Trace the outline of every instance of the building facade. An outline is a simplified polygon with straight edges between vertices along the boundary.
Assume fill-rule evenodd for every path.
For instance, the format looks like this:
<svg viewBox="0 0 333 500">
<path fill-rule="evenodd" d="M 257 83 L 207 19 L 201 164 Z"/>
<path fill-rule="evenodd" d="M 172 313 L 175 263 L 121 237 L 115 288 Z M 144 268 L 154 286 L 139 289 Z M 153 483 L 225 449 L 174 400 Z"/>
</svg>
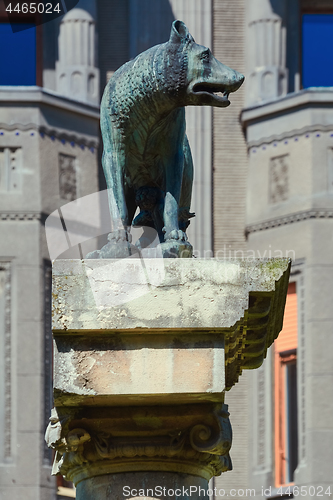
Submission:
<svg viewBox="0 0 333 500">
<path fill-rule="evenodd" d="M 99 108 L 97 104 L 98 87 L 92 100 L 88 86 L 84 87 L 83 80 L 91 75 L 98 77 L 98 68 L 84 60 L 69 73 L 71 61 L 60 67 L 62 58 L 52 74 L 48 63 L 41 67 L 37 60 L 47 58 L 52 30 L 48 33 L 48 24 L 12 33 L 3 8 L 0 17 L 0 33 L 2 46 L 7 46 L 18 36 L 21 41 L 13 52 L 17 64 L 24 66 L 26 58 L 34 71 L 24 75 L 12 64 L 12 70 L 1 74 L 0 101 L 0 360 L 0 499 L 5 500 L 23 498 L 28 500 L 55 499 L 57 488 L 55 478 L 50 476 L 52 453 L 46 448 L 44 440 L 45 428 L 52 406 L 52 352 L 50 303 L 51 299 L 51 262 L 45 236 L 45 222 L 50 214 L 63 205 L 87 194 L 98 191 L 98 176 L 97 161 L 99 137 Z M 59 91 L 56 77 L 62 70 L 68 74 L 79 93 L 76 98 L 69 97 L 67 91 Z M 91 15 L 84 13 L 84 20 L 79 18 L 78 23 L 91 23 Z M 16 23 L 22 27 L 22 20 L 18 18 Z M 26 50 L 21 50 L 23 42 Z"/>
<path fill-rule="evenodd" d="M 333 403 L 332 384 L 332 361 L 329 353 L 332 340 L 332 313 L 329 305 L 333 297 L 332 268 L 332 210 L 333 206 L 331 173 L 332 139 L 332 76 L 325 60 L 327 33 L 331 32 L 333 18 L 331 2 L 259 0 L 247 3 L 247 72 L 249 83 L 246 89 L 245 107 L 241 116 L 248 148 L 248 177 L 246 223 L 248 249 L 263 256 L 282 254 L 293 258 L 284 329 L 271 354 L 257 373 L 251 373 L 249 388 L 251 421 L 249 453 L 249 485 L 255 488 L 257 498 L 267 495 L 277 496 L 290 493 L 289 485 L 296 485 L 295 496 L 298 492 L 306 498 L 316 495 L 330 495 L 331 482 L 333 430 L 329 413 Z"/>
</svg>

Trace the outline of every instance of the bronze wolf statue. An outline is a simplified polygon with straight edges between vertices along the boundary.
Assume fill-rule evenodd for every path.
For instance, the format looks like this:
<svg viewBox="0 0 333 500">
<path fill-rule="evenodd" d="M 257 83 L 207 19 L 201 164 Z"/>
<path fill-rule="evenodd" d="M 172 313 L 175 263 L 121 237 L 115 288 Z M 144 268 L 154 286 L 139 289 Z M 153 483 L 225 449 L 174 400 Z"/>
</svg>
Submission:
<svg viewBox="0 0 333 500">
<path fill-rule="evenodd" d="M 185 132 L 185 106 L 190 105 L 226 107 L 230 104 L 228 97 L 240 87 L 244 80 L 244 76 L 219 62 L 212 54 L 209 48 L 196 44 L 184 23 L 178 20 L 173 22 L 169 42 L 152 47 L 118 69 L 107 84 L 101 103 L 101 128 L 104 147 L 102 162 L 109 195 L 109 205 L 113 230 L 109 237 L 109 242 L 103 249 L 87 257 L 94 258 L 125 257 L 133 253 L 133 247 L 130 243 L 129 230 L 130 225 L 154 228 L 158 234 L 164 257 L 192 256 L 192 248 L 187 239 L 185 232 L 189 224 L 191 196 L 193 177 L 193 164 L 189 145 Z M 138 205 L 141 212 L 134 218 Z"/>
</svg>

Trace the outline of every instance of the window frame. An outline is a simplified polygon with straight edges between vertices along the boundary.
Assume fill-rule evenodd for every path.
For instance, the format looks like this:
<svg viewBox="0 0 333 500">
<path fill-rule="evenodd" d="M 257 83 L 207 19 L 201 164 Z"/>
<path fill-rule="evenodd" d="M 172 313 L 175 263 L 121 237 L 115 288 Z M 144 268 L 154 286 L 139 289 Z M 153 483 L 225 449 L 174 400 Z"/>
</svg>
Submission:
<svg viewBox="0 0 333 500">
<path fill-rule="evenodd" d="M 286 375 L 286 369 L 288 365 L 295 363 L 297 371 L 297 349 L 293 349 L 289 351 L 277 352 L 275 354 L 275 403 L 277 403 L 275 407 L 275 430 L 274 434 L 275 446 L 275 485 L 278 487 L 291 485 L 295 483 L 292 481 L 287 481 L 288 472 L 286 471 L 288 466 L 287 461 L 289 457 L 288 449 L 288 437 L 287 439 L 288 430 L 287 417 L 286 419 L 287 409 Z"/>
<path fill-rule="evenodd" d="M 288 439 L 287 435 L 288 427 L 286 411 L 287 411 L 286 370 L 288 364 L 296 362 L 296 373 L 297 375 L 297 350 L 299 325 L 298 318 L 299 309 L 297 285 L 297 280 L 292 280 L 289 284 L 287 297 L 296 293 L 296 313 L 297 323 L 295 336 L 285 337 L 280 343 L 274 343 L 274 366 L 273 370 L 274 376 L 274 392 L 273 396 L 274 400 L 274 435 L 273 439 L 274 453 L 274 481 L 276 487 L 283 487 L 294 484 L 294 481 L 287 482 L 288 474 L 287 470 L 288 448 Z M 296 374 L 296 402 L 297 414 L 297 449 L 299 449 L 298 411 L 298 379 Z"/>
</svg>

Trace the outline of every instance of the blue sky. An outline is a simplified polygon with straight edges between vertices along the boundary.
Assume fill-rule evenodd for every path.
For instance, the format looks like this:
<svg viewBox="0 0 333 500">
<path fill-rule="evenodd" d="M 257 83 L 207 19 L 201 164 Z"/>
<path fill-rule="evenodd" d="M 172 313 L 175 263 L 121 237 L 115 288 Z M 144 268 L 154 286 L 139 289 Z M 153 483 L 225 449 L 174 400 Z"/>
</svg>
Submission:
<svg viewBox="0 0 333 500">
<path fill-rule="evenodd" d="M 0 77 L 0 85 L 36 85 L 36 28 L 32 25 L 26 25 L 32 28 L 13 33 L 10 23 L 0 23 L 0 48 L 1 54 Z"/>
<path fill-rule="evenodd" d="M 302 57 L 302 81 L 304 87 L 317 86 L 333 86 L 333 14 L 304 14 L 303 17 Z"/>
</svg>

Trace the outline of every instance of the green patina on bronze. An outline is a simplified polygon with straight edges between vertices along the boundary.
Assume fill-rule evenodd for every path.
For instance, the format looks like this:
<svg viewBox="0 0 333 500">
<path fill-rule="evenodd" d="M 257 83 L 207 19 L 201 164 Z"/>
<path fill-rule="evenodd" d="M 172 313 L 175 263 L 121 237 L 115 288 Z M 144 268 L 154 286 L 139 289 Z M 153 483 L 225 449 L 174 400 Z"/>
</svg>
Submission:
<svg viewBox="0 0 333 500">
<path fill-rule="evenodd" d="M 225 107 L 230 104 L 228 96 L 240 87 L 244 79 L 242 75 L 219 62 L 206 47 L 197 44 L 182 21 L 173 21 L 169 42 L 148 49 L 117 70 L 107 85 L 101 103 L 101 126 L 104 148 L 102 163 L 109 195 L 109 204 L 113 231 L 109 236 L 110 241 L 102 250 L 89 255 L 90 258 L 125 257 L 138 250 L 130 242 L 128 227 L 145 227 L 146 241 L 152 241 L 152 234 L 157 234 L 165 257 L 192 256 L 192 250 L 185 233 L 190 218 L 194 216 L 190 211 L 193 176 L 193 166 L 190 148 L 185 132 L 185 106 L 190 105 Z M 134 218 L 138 205 L 141 213 Z"/>
</svg>

